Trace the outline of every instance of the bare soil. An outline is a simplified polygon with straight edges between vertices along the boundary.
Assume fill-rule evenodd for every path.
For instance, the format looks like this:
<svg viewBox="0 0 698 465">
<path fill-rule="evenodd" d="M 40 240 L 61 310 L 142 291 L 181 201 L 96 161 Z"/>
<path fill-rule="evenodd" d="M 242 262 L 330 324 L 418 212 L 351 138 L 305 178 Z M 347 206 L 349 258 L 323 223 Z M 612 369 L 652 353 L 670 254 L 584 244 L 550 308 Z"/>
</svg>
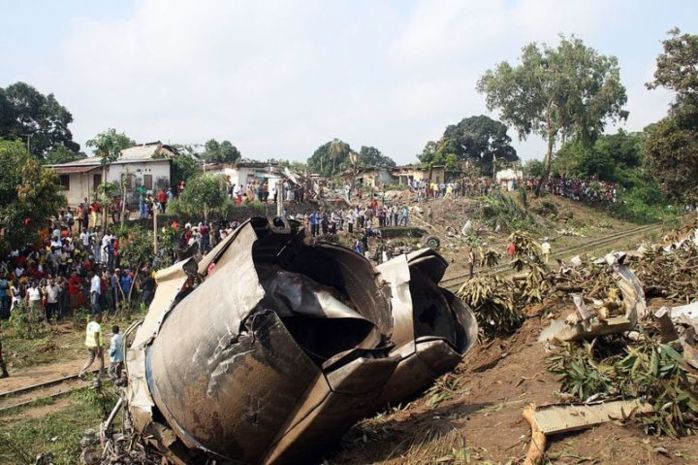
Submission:
<svg viewBox="0 0 698 465">
<path fill-rule="evenodd" d="M 559 382 L 546 370 L 544 345 L 536 341 L 542 327 L 548 323 L 539 316 L 558 311 L 559 302 L 535 307 L 530 313 L 537 315 L 528 319 L 520 330 L 509 338 L 493 340 L 472 350 L 455 371 L 436 382 L 452 388 L 449 396 L 435 405 L 434 396 L 430 391 L 406 406 L 364 421 L 347 434 L 338 450 L 326 460 L 330 464 L 361 464 L 502 463 L 519 463 L 525 455 L 530 440 L 530 428 L 521 415 L 524 406 L 530 403 L 542 405 L 560 402 Z M 646 436 L 636 425 L 608 423 L 592 429 L 576 433 L 550 437 L 547 454 L 548 463 L 563 464 L 593 463 L 598 464 L 665 464 L 698 463 L 698 442 L 693 438 L 672 439 Z"/>
</svg>

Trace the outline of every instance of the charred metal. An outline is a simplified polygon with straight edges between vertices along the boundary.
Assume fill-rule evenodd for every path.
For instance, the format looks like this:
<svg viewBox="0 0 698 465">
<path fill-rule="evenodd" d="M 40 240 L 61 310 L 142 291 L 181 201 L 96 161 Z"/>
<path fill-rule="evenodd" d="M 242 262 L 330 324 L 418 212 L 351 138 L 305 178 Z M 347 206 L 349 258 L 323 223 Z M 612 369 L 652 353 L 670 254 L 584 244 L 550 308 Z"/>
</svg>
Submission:
<svg viewBox="0 0 698 465">
<path fill-rule="evenodd" d="M 363 257 L 343 247 L 309 240 L 298 223 L 253 217 L 204 257 L 186 259 L 158 273 L 156 296 L 126 355 L 129 380 L 127 403 L 134 427 L 176 464 L 193 464 L 215 459 L 216 463 L 247 464 L 304 463 L 333 443 L 358 420 L 421 391 L 437 377 L 453 369 L 477 340 L 477 324 L 471 310 L 450 292 L 438 286 L 448 264 L 431 248 L 400 256 L 376 267 Z"/>
</svg>

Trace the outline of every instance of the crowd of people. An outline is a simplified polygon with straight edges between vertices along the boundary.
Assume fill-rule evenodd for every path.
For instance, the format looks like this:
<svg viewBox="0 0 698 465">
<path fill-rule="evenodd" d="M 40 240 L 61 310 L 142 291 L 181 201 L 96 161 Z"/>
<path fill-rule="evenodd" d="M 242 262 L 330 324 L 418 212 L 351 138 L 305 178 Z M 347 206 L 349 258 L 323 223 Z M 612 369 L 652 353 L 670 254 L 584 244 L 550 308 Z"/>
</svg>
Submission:
<svg viewBox="0 0 698 465">
<path fill-rule="evenodd" d="M 618 186 L 615 183 L 590 179 L 569 178 L 551 178 L 546 181 L 542 181 L 541 178 L 532 178 L 528 180 L 527 187 L 532 190 L 535 190 L 540 182 L 543 182 L 543 191 L 559 196 L 588 203 L 617 203 Z"/>
<path fill-rule="evenodd" d="M 46 228 L 40 231 L 39 244 L 13 250 L 0 260 L 0 318 L 7 319 L 12 312 L 20 308 L 27 313 L 29 324 L 54 323 L 63 319 L 81 307 L 89 308 L 92 313 L 118 310 L 121 302 L 141 293 L 144 300 L 151 299 L 154 286 L 148 265 L 144 264 L 139 282 L 134 282 L 135 270 L 121 267 L 119 238 L 108 230 L 103 234 L 96 229 L 83 227 L 80 232 L 70 224 L 66 212 L 61 212 Z M 134 294 L 132 288 L 141 291 Z"/>
<path fill-rule="evenodd" d="M 463 178 L 458 181 L 442 182 L 438 183 L 434 182 L 430 183 L 424 180 L 412 180 L 408 182 L 408 187 L 413 194 L 415 194 L 418 200 L 422 200 L 428 198 L 446 198 L 462 196 L 466 196 L 487 195 L 496 185 L 489 176 L 469 179 Z"/>
</svg>

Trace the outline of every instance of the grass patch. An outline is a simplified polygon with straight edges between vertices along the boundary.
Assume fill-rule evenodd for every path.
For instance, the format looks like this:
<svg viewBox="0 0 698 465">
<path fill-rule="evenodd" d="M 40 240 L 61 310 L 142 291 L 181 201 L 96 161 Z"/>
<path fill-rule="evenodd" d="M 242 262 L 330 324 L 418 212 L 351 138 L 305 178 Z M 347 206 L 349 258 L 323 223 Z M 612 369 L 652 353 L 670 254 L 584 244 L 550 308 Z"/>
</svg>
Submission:
<svg viewBox="0 0 698 465">
<path fill-rule="evenodd" d="M 105 418 L 117 399 L 116 391 L 112 386 L 102 388 L 101 393 L 89 388 L 69 395 L 69 404 L 67 408 L 41 417 L 16 420 L 11 422 L 0 419 L 0 464 L 33 464 L 36 456 L 41 453 L 53 453 L 54 465 L 73 465 L 77 463 L 81 451 L 79 443 L 86 429 L 96 429 Z"/>
</svg>

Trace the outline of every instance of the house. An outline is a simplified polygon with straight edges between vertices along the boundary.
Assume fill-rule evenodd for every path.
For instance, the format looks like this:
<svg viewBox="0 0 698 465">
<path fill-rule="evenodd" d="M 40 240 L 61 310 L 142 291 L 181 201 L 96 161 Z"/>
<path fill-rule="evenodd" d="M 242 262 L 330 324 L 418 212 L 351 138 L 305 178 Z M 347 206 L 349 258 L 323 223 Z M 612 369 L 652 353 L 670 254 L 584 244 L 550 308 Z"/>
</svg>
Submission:
<svg viewBox="0 0 698 465">
<path fill-rule="evenodd" d="M 392 169 L 389 167 L 377 167 L 365 167 L 357 169 L 356 172 L 350 169 L 341 174 L 340 176 L 346 183 L 350 184 L 353 178 L 355 184 L 371 188 L 380 188 L 397 182 L 397 178 L 392 173 Z"/>
<path fill-rule="evenodd" d="M 496 180 L 498 184 L 502 190 L 511 191 L 515 190 L 522 181 L 523 177 L 523 172 L 519 169 L 505 168 L 507 169 L 500 170 L 496 172 Z"/>
<path fill-rule="evenodd" d="M 414 181 L 425 181 L 438 184 L 446 182 L 446 171 L 445 166 L 441 165 L 434 166 L 430 169 L 412 165 L 407 165 L 403 166 L 399 166 L 392 169 L 392 174 L 397 180 L 398 184 L 407 186 Z M 431 170 L 431 177 L 429 180 L 430 174 Z"/>
<path fill-rule="evenodd" d="M 117 160 L 103 168 L 100 157 L 91 157 L 73 162 L 47 166 L 54 170 L 58 176 L 67 199 L 68 205 L 76 206 L 86 198 L 93 199 L 105 174 L 106 182 L 120 184 L 122 175 L 126 175 L 127 201 L 130 205 L 138 202 L 135 196 L 135 189 L 140 186 L 144 186 L 148 191 L 156 191 L 161 188 L 169 188 L 171 176 L 171 160 L 177 153 L 176 149 L 160 142 L 153 142 L 124 149 Z"/>
<path fill-rule="evenodd" d="M 240 161 L 235 163 L 210 163 L 204 164 L 202 168 L 205 173 L 218 174 L 224 175 L 228 180 L 229 183 L 238 186 L 244 186 L 252 183 L 256 181 L 259 184 L 266 180 L 270 186 L 271 185 L 284 178 L 279 164 L 275 162 Z"/>
</svg>

